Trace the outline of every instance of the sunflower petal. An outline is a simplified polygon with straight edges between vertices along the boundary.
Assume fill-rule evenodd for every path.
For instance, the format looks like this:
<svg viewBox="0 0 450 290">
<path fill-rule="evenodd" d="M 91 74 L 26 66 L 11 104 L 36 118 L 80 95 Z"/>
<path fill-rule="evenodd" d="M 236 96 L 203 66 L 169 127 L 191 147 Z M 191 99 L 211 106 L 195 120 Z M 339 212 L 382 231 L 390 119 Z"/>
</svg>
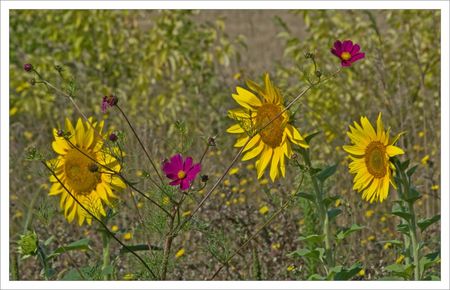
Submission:
<svg viewBox="0 0 450 290">
<path fill-rule="evenodd" d="M 274 150 L 270 147 L 266 145 L 262 153 L 258 163 L 257 165 L 257 169 L 258 179 L 259 179 L 263 176 L 264 172 L 272 157 L 273 151 Z"/>
</svg>

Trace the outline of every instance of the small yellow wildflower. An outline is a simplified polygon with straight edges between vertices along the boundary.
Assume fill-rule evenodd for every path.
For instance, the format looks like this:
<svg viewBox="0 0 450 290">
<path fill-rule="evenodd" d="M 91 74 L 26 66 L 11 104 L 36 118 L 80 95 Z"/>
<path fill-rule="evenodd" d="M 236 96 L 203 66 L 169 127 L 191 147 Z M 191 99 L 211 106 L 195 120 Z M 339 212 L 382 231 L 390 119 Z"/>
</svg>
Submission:
<svg viewBox="0 0 450 290">
<path fill-rule="evenodd" d="M 368 241 L 373 241 L 377 238 L 373 235 L 370 235 L 368 238 Z"/>
<path fill-rule="evenodd" d="M 25 139 L 29 141 L 31 141 L 31 140 L 33 137 L 33 133 L 29 131 L 24 131 L 23 134 Z"/>
<path fill-rule="evenodd" d="M 275 250 L 276 250 L 280 249 L 281 245 L 279 242 L 274 242 L 276 243 L 272 243 L 271 248 Z"/>
<path fill-rule="evenodd" d="M 142 177 L 143 175 L 143 171 L 141 170 L 136 170 L 136 176 L 138 177 Z"/>
<path fill-rule="evenodd" d="M 398 264 L 402 263 L 405 257 L 404 255 L 400 255 L 396 260 L 397 265 Z"/>
<path fill-rule="evenodd" d="M 424 131 L 420 131 L 418 134 L 419 137 L 422 138 L 426 135 L 425 134 Z"/>
<path fill-rule="evenodd" d="M 248 164 L 246 167 L 247 170 L 253 170 L 255 168 L 254 164 Z"/>
<path fill-rule="evenodd" d="M 170 201 L 169 197 L 165 196 L 164 196 L 162 200 L 162 202 L 164 205 L 168 205 L 170 202 Z"/>
<path fill-rule="evenodd" d="M 339 207 L 341 204 L 342 203 L 340 199 L 337 199 L 335 202 L 335 207 Z"/>
<path fill-rule="evenodd" d="M 239 198 L 239 202 L 241 203 L 245 203 L 246 199 L 245 197 L 241 196 Z"/>
<path fill-rule="evenodd" d="M 132 238 L 132 233 L 130 232 L 128 232 L 123 235 L 123 239 L 127 240 L 131 240 Z"/>
<path fill-rule="evenodd" d="M 425 156 L 421 159 L 421 163 L 424 165 L 426 165 L 428 161 L 430 158 L 430 157 L 431 156 L 427 155 Z"/>
<path fill-rule="evenodd" d="M 16 107 L 12 107 L 9 112 L 10 116 L 11 117 L 15 115 L 18 111 L 18 108 Z"/>
<path fill-rule="evenodd" d="M 234 79 L 236 80 L 240 80 L 241 76 L 241 73 L 237 72 L 239 73 L 235 73 L 233 76 Z"/>
<path fill-rule="evenodd" d="M 387 220 L 386 216 L 382 216 L 380 219 L 380 222 L 385 222 Z"/>
<path fill-rule="evenodd" d="M 190 215 L 191 213 L 190 209 L 189 211 L 186 211 L 182 213 L 182 217 L 185 217 Z"/>
<path fill-rule="evenodd" d="M 389 242 L 388 242 L 383 246 L 384 250 L 386 250 L 392 247 L 392 244 Z"/>
<path fill-rule="evenodd" d="M 175 258 L 179 258 L 181 257 L 185 254 L 185 250 L 186 249 L 182 248 L 175 254 Z"/>
<path fill-rule="evenodd" d="M 144 205 L 144 203 L 142 202 L 138 202 L 137 204 L 137 208 L 142 208 Z"/>
<path fill-rule="evenodd" d="M 261 185 L 265 185 L 268 184 L 269 180 L 265 178 L 263 179 L 259 182 Z"/>
<path fill-rule="evenodd" d="M 358 276 L 362 277 L 365 276 L 365 269 L 361 269 L 358 273 Z"/>
<path fill-rule="evenodd" d="M 227 179 L 223 181 L 223 185 L 228 187 L 229 185 L 230 187 L 231 182 L 230 184 L 230 180 Z"/>
<path fill-rule="evenodd" d="M 229 175 L 234 175 L 238 173 L 239 172 L 239 168 L 237 167 L 235 167 L 231 169 L 230 168 Z"/>
<path fill-rule="evenodd" d="M 235 187 L 231 187 L 233 188 L 231 189 L 233 193 L 235 193 L 239 191 L 239 188 L 237 186 L 233 186 Z"/>
<path fill-rule="evenodd" d="M 245 186 L 248 182 L 248 180 L 244 178 L 244 179 L 241 180 L 239 184 L 241 186 Z"/>
<path fill-rule="evenodd" d="M 298 222 L 299 225 L 304 225 L 305 221 L 304 219 L 300 219 Z"/>
<path fill-rule="evenodd" d="M 221 198 L 225 198 L 226 196 L 226 194 L 225 193 L 221 193 L 220 196 Z"/>
<path fill-rule="evenodd" d="M 128 273 L 124 275 L 123 278 L 125 280 L 133 280 L 135 279 L 135 275 L 132 273 Z"/>
<path fill-rule="evenodd" d="M 237 204 L 238 203 L 238 199 L 236 198 L 233 199 L 233 204 Z"/>
<path fill-rule="evenodd" d="M 120 228 L 116 225 L 114 225 L 111 227 L 111 231 L 113 232 L 117 232 L 119 229 Z"/>
<path fill-rule="evenodd" d="M 231 204 L 231 202 L 230 201 L 226 201 L 225 205 L 228 206 L 232 205 Z"/>
<path fill-rule="evenodd" d="M 439 190 L 439 185 L 433 185 L 431 188 L 431 190 L 435 190 L 435 191 Z"/>
<path fill-rule="evenodd" d="M 259 213 L 263 215 L 267 214 L 269 212 L 269 208 L 265 205 L 263 206 L 259 209 Z"/>
<path fill-rule="evenodd" d="M 360 241 L 361 246 L 362 246 L 366 245 L 368 241 L 364 239 Z"/>
<path fill-rule="evenodd" d="M 19 210 L 17 210 L 14 215 L 13 217 L 14 219 L 21 218 L 23 216 L 23 212 Z"/>
<path fill-rule="evenodd" d="M 295 265 L 290 265 L 287 267 L 287 271 L 290 272 L 294 270 L 295 270 L 296 266 L 295 268 Z"/>
<path fill-rule="evenodd" d="M 374 214 L 374 211 L 372 210 L 368 210 L 365 212 L 365 216 L 369 218 Z"/>
</svg>

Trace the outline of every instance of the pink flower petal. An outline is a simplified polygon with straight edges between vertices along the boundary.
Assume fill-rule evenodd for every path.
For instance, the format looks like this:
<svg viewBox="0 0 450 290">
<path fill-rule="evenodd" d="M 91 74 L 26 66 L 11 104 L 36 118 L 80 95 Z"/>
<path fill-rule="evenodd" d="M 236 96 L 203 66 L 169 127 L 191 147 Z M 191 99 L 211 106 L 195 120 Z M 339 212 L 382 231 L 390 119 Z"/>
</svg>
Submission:
<svg viewBox="0 0 450 290">
<path fill-rule="evenodd" d="M 176 180 L 175 180 L 169 183 L 171 185 L 179 185 L 182 181 L 182 179 L 178 179 Z"/>
<path fill-rule="evenodd" d="M 360 50 L 360 46 L 357 44 L 355 44 L 352 48 L 350 54 L 353 55 L 359 52 Z"/>
<path fill-rule="evenodd" d="M 336 42 L 335 40 L 334 47 L 339 55 L 342 51 L 342 45 L 341 41 L 337 40 Z"/>
<path fill-rule="evenodd" d="M 332 48 L 331 51 L 331 53 L 340 58 L 340 55 L 336 49 Z"/>
<path fill-rule="evenodd" d="M 175 174 L 179 171 L 175 164 L 167 161 L 163 164 L 162 169 L 165 174 Z"/>
<path fill-rule="evenodd" d="M 349 61 L 352 62 L 356 62 L 356 61 L 361 59 L 365 57 L 365 53 L 358 53 L 354 55 L 353 55 Z"/>
<path fill-rule="evenodd" d="M 193 161 L 192 158 L 193 157 L 187 157 L 184 163 L 183 170 L 186 172 L 188 172 L 192 166 Z"/>
<path fill-rule="evenodd" d="M 185 180 L 184 178 L 181 182 L 180 188 L 181 190 L 185 190 L 189 189 L 190 185 L 189 179 L 188 181 L 186 177 Z"/>
<path fill-rule="evenodd" d="M 347 67 L 351 66 L 351 62 L 348 60 L 343 60 L 341 63 L 341 64 L 343 67 Z"/>
<path fill-rule="evenodd" d="M 178 175 L 174 173 L 169 174 L 165 175 L 170 179 L 174 180 L 178 179 Z"/>
<path fill-rule="evenodd" d="M 344 48 L 341 50 L 348 52 L 350 52 L 353 46 L 353 42 L 350 40 L 345 40 L 343 43 L 342 47 Z"/>
<path fill-rule="evenodd" d="M 170 161 L 171 161 L 172 165 L 173 163 L 175 167 L 177 170 L 182 170 L 183 166 L 183 159 L 181 154 L 177 154 L 173 156 Z"/>
<path fill-rule="evenodd" d="M 196 178 L 197 174 L 201 171 L 201 164 L 199 163 L 197 164 L 196 164 L 189 170 L 187 174 L 186 179 L 190 179 L 188 180 L 192 181 Z"/>
</svg>

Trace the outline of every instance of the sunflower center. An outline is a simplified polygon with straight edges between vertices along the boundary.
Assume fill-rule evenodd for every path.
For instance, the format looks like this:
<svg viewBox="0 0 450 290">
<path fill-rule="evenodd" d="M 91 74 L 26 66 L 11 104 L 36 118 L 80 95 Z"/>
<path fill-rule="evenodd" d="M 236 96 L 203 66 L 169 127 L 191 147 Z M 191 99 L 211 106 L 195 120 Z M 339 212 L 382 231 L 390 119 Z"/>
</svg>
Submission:
<svg viewBox="0 0 450 290">
<path fill-rule="evenodd" d="M 342 52 L 341 57 L 343 60 L 349 60 L 351 58 L 351 54 L 348 52 Z"/>
<path fill-rule="evenodd" d="M 64 168 L 67 183 L 76 193 L 81 194 L 87 194 L 96 188 L 96 186 L 101 180 L 101 176 L 98 170 L 93 170 L 94 167 L 97 167 L 93 161 L 83 154 L 76 149 L 73 149 L 67 153 L 65 157 Z M 91 155 L 87 151 L 86 154 Z"/>
<path fill-rule="evenodd" d="M 369 173 L 378 178 L 381 178 L 385 176 L 387 172 L 387 162 L 385 145 L 379 141 L 375 141 L 370 143 L 366 149 L 365 154 L 365 162 Z"/>
<path fill-rule="evenodd" d="M 274 104 L 265 104 L 258 108 L 256 119 L 256 128 L 258 129 L 265 128 L 259 133 L 264 143 L 274 148 L 278 147 L 281 144 L 284 130 L 283 125 L 284 117 L 280 115 L 281 111 L 281 107 Z M 267 125 L 270 121 L 271 123 Z"/>
<path fill-rule="evenodd" d="M 178 179 L 184 179 L 186 177 L 186 173 L 182 170 L 180 170 L 177 174 Z"/>
</svg>

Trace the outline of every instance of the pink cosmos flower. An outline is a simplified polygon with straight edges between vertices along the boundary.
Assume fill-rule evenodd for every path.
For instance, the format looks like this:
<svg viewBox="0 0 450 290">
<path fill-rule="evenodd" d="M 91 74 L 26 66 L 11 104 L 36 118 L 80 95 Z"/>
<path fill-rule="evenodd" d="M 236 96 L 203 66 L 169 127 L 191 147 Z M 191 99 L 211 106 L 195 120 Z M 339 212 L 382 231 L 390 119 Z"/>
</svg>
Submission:
<svg viewBox="0 0 450 290">
<path fill-rule="evenodd" d="M 350 40 L 346 40 L 342 42 L 338 40 L 334 43 L 334 47 L 331 50 L 332 53 L 341 59 L 341 64 L 344 68 L 345 67 L 351 66 L 351 64 L 365 57 L 365 53 L 361 52 L 360 51 L 360 47 L 359 45 L 355 43 L 355 44 Z"/>
<path fill-rule="evenodd" d="M 184 162 L 181 154 L 176 154 L 170 158 L 170 162 L 169 160 L 164 161 L 163 164 L 162 169 L 168 178 L 172 180 L 169 184 L 173 186 L 180 185 L 180 190 L 185 190 L 189 189 L 189 188 L 196 177 L 201 170 L 201 164 L 199 163 L 193 165 L 193 161 L 192 157 L 187 157 Z"/>
</svg>

